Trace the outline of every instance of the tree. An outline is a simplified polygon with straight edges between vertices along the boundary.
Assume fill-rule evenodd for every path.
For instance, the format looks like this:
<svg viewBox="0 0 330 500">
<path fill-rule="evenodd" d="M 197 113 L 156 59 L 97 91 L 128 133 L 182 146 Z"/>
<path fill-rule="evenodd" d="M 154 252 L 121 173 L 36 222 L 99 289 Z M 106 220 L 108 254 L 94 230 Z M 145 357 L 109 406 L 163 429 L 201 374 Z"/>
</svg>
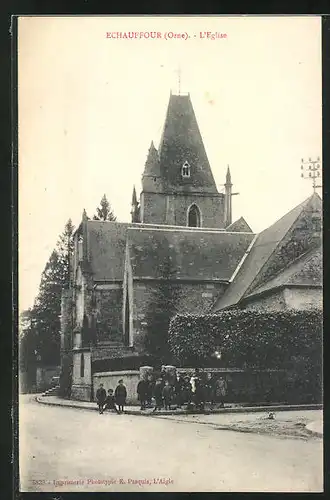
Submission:
<svg viewBox="0 0 330 500">
<path fill-rule="evenodd" d="M 116 217 L 113 212 L 105 194 L 104 195 L 101 200 L 100 205 L 96 210 L 96 214 L 94 215 L 93 220 L 114 221 L 116 221 Z"/>
<path fill-rule="evenodd" d="M 70 218 L 65 226 L 64 232 L 59 237 L 56 247 L 53 251 L 46 265 L 42 274 L 38 293 L 33 307 L 30 313 L 33 334 L 29 334 L 33 340 L 36 353 L 42 363 L 48 365 L 58 365 L 60 360 L 60 328 L 61 300 L 62 289 L 70 286 L 70 281 L 71 267 L 70 263 L 73 250 L 73 234 L 74 228 Z"/>
<path fill-rule="evenodd" d="M 31 308 L 20 313 L 19 324 L 18 353 L 20 379 L 20 389 L 24 392 L 29 392 L 34 386 L 36 379 L 36 370 L 37 362 L 36 355 L 37 351 L 36 334 L 33 324 L 33 312 Z"/>
<path fill-rule="evenodd" d="M 74 248 L 74 238 L 73 240 L 74 227 L 70 218 L 65 226 L 64 232 L 61 234 L 57 243 L 57 251 L 59 255 L 59 260 L 61 268 L 62 273 L 61 278 L 62 285 L 64 288 L 70 286 L 71 280 L 72 279 L 71 272 L 71 259 L 73 254 Z"/>
<path fill-rule="evenodd" d="M 170 254 L 164 260 L 160 267 L 162 277 L 158 287 L 155 291 L 152 302 L 150 305 L 145 318 L 147 324 L 146 328 L 145 347 L 147 351 L 154 359 L 156 363 L 160 365 L 171 361 L 171 355 L 168 344 L 168 332 L 171 319 L 177 312 L 177 306 L 179 295 L 179 290 L 173 282 L 174 272 L 172 267 Z"/>
</svg>

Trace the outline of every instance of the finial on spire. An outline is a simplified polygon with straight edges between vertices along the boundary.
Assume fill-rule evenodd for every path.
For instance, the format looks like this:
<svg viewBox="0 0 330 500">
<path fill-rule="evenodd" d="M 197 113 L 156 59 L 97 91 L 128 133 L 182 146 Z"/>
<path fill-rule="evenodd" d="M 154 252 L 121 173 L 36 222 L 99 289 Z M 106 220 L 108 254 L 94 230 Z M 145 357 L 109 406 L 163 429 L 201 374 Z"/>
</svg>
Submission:
<svg viewBox="0 0 330 500">
<path fill-rule="evenodd" d="M 229 165 L 227 165 L 226 181 L 226 184 L 231 184 L 231 175 Z"/>
<path fill-rule="evenodd" d="M 181 95 L 181 70 L 180 63 L 177 70 L 178 71 L 176 71 L 178 75 L 178 95 Z"/>
<path fill-rule="evenodd" d="M 132 206 L 136 206 L 137 204 L 137 199 L 135 185 L 133 185 L 132 201 Z"/>
</svg>

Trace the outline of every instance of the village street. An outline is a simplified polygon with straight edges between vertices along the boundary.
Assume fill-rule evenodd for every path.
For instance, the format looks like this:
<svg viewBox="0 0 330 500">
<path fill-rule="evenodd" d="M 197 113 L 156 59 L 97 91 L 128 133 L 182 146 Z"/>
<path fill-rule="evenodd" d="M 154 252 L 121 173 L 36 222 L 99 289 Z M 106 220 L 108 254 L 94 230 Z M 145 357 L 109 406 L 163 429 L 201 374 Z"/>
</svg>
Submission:
<svg viewBox="0 0 330 500">
<path fill-rule="evenodd" d="M 322 441 L 317 439 L 311 440 L 277 437 L 215 429 L 209 426 L 177 419 L 169 419 L 127 415 L 105 414 L 79 409 L 48 406 L 37 403 L 32 395 L 23 395 L 20 399 L 20 491 L 110 491 L 114 492 L 153 491 L 234 491 L 321 492 L 323 488 L 322 465 Z M 64 480 L 79 484 L 63 484 Z"/>
</svg>

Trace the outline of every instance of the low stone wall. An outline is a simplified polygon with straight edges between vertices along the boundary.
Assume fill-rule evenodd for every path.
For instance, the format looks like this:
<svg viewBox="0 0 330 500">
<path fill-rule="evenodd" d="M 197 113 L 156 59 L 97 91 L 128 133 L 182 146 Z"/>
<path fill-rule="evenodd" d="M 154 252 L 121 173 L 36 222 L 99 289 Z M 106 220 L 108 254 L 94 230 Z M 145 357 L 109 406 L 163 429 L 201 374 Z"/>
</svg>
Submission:
<svg viewBox="0 0 330 500">
<path fill-rule="evenodd" d="M 37 392 L 45 391 L 46 390 L 52 387 L 52 377 L 61 375 L 60 374 L 60 366 L 54 366 L 50 367 L 37 367 L 36 374 L 36 388 Z"/>
<path fill-rule="evenodd" d="M 138 404 L 137 395 L 137 385 L 140 379 L 140 372 L 136 370 L 128 370 L 124 371 L 100 372 L 93 375 L 93 389 L 94 394 L 93 396 L 94 400 L 96 391 L 101 382 L 106 390 L 111 389 L 115 390 L 119 380 L 123 378 L 123 382 L 126 387 L 127 391 L 127 405 L 133 405 Z"/>
<path fill-rule="evenodd" d="M 73 384 L 71 388 L 71 399 L 81 401 L 91 401 L 92 399 L 92 388 L 90 384 Z"/>
</svg>

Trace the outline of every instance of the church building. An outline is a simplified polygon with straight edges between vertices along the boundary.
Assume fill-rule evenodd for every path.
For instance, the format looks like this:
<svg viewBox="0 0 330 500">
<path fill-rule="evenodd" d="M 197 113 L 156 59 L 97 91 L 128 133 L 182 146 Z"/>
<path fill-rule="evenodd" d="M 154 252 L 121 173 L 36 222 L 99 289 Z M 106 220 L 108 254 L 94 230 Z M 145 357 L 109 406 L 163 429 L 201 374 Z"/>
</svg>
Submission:
<svg viewBox="0 0 330 500">
<path fill-rule="evenodd" d="M 62 366 L 72 364 L 72 398 L 90 400 L 93 373 L 112 370 L 137 368 L 148 360 L 145 339 L 156 296 L 163 282 L 171 282 L 175 290 L 177 312 L 202 313 L 210 310 L 216 299 L 222 295 L 232 280 L 238 265 L 248 250 L 255 236 L 243 218 L 232 222 L 232 183 L 229 167 L 225 174 L 224 193 L 218 191 L 196 119 L 190 96 L 171 94 L 158 150 L 151 142 L 142 177 L 142 188 L 139 200 L 133 187 L 131 214 L 131 223 L 89 220 L 85 212 L 74 236 L 74 253 L 72 261 L 72 281 L 70 289 L 62 291 L 62 329 L 61 334 Z"/>
<path fill-rule="evenodd" d="M 218 313 L 224 309 L 235 307 L 271 309 L 322 307 L 322 254 L 321 243 L 322 201 L 316 193 L 259 234 L 254 234 L 244 218 L 232 221 L 232 183 L 229 167 L 225 173 L 224 193 L 218 192 L 189 95 L 171 95 L 168 104 L 165 122 L 158 149 L 151 142 L 142 177 L 142 188 L 139 199 L 133 187 L 130 223 L 89 220 L 85 212 L 74 236 L 74 250 L 71 268 L 72 276 L 70 288 L 62 292 L 61 337 L 62 373 L 72 369 L 71 398 L 89 400 L 93 397 L 93 374 L 122 370 L 137 370 L 142 365 L 152 363 L 148 349 L 147 339 L 156 309 L 169 307 L 160 301 L 160 290 L 167 284 L 175 298 L 175 309 L 172 313 L 190 314 Z"/>
</svg>

